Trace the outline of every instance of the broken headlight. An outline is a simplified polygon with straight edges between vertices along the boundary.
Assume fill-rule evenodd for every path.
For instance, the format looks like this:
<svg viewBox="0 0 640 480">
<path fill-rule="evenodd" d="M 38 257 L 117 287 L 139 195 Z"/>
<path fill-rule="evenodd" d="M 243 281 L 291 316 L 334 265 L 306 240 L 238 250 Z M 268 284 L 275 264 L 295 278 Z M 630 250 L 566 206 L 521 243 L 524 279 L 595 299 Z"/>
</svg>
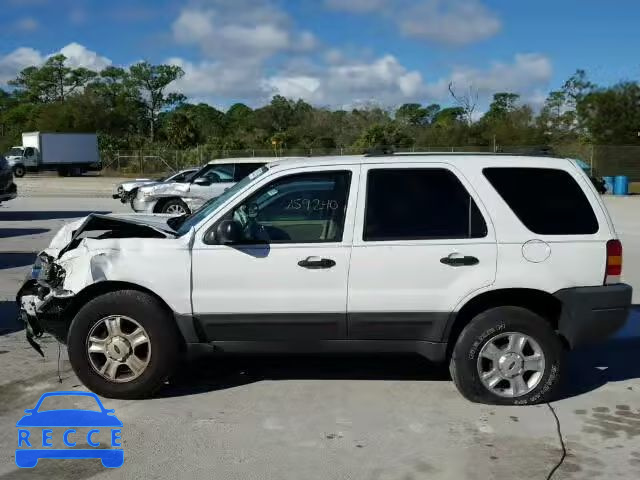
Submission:
<svg viewBox="0 0 640 480">
<path fill-rule="evenodd" d="M 60 286 L 64 280 L 65 272 L 63 268 L 58 265 L 50 255 L 42 253 L 36 259 L 32 268 L 31 278 L 35 279 L 40 283 L 53 288 Z"/>
</svg>

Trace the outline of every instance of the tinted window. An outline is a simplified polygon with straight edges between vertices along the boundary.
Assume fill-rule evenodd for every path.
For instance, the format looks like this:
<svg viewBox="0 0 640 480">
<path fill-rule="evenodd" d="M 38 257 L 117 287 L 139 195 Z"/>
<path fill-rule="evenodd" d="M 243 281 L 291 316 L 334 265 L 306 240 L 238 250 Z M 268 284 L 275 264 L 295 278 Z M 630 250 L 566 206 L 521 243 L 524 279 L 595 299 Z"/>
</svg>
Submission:
<svg viewBox="0 0 640 480">
<path fill-rule="evenodd" d="M 488 168 L 483 170 L 485 176 L 524 225 L 531 231 L 538 234 L 557 235 L 588 234 L 596 233 L 599 227 L 594 213 L 581 188 L 569 173 L 561 170 L 536 168 Z"/>
<path fill-rule="evenodd" d="M 243 231 L 243 243 L 291 243 L 338 242 L 342 240 L 347 201 L 351 176 L 350 172 L 338 171 L 291 175 L 274 181 L 254 194 L 233 211 L 233 219 L 240 223 Z"/>
<path fill-rule="evenodd" d="M 451 171 L 444 169 L 377 169 L 369 171 L 367 182 L 367 192 L 364 233 L 363 238 L 367 241 L 435 239 L 481 238 L 487 235 L 486 224 L 474 201 L 455 175 Z"/>
<path fill-rule="evenodd" d="M 239 163 L 235 165 L 235 169 L 234 180 L 238 182 L 254 171 L 264 166 L 264 163 Z"/>
</svg>

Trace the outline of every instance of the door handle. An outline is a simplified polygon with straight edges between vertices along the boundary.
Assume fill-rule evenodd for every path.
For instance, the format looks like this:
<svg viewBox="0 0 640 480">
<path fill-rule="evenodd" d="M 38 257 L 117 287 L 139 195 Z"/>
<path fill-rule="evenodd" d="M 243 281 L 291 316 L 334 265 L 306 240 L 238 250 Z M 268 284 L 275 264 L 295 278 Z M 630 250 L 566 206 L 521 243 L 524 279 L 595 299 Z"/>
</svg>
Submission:
<svg viewBox="0 0 640 480">
<path fill-rule="evenodd" d="M 472 266 L 478 264 L 479 262 L 478 258 L 471 256 L 462 256 L 456 253 L 453 253 L 448 256 L 440 259 L 440 262 L 443 264 L 454 267 L 467 266 Z"/>
<path fill-rule="evenodd" d="M 312 256 L 300 261 L 297 264 L 301 267 L 311 269 L 325 269 L 330 268 L 336 265 L 335 261 L 331 259 Z"/>
</svg>

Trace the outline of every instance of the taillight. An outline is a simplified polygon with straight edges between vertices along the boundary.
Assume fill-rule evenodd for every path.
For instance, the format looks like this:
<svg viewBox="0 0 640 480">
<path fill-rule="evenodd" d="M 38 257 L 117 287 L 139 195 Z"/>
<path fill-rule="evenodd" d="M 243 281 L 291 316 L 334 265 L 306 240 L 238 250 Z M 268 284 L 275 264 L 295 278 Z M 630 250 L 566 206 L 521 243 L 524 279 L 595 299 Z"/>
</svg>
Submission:
<svg viewBox="0 0 640 480">
<path fill-rule="evenodd" d="M 605 278 L 605 284 L 618 283 L 622 272 L 622 243 L 618 240 L 609 240 L 606 245 L 607 260 Z"/>
</svg>

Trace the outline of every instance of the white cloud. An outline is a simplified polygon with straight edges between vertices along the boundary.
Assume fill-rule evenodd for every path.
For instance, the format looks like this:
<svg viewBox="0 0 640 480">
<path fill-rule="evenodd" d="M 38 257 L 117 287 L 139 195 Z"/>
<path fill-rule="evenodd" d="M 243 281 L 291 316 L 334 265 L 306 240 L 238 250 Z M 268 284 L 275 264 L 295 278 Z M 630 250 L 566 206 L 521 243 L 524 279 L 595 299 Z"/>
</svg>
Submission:
<svg viewBox="0 0 640 480">
<path fill-rule="evenodd" d="M 112 63 L 110 59 L 102 56 L 80 44 L 73 42 L 56 52 L 46 55 L 39 51 L 28 47 L 21 47 L 0 58 L 0 85 L 6 85 L 8 81 L 14 79 L 22 69 L 31 66 L 40 66 L 51 56 L 55 54 L 61 53 L 67 57 L 66 65 L 73 67 L 84 67 L 93 70 L 99 71 Z"/>
<path fill-rule="evenodd" d="M 367 13 L 377 11 L 384 7 L 389 3 L 388 0 L 324 0 L 327 7 L 334 10 L 356 13 Z"/>
<path fill-rule="evenodd" d="M 501 28 L 501 21 L 478 0 L 424 0 L 402 12 L 398 18 L 399 25 L 403 33 L 408 36 L 453 45 L 465 45 L 494 36 Z"/>
<path fill-rule="evenodd" d="M 88 20 L 88 16 L 87 11 L 80 7 L 78 7 L 71 10 L 69 14 L 69 19 L 72 24 L 77 25 L 83 25 Z"/>
<path fill-rule="evenodd" d="M 242 58 L 246 60 L 265 60 L 281 52 L 302 52 L 314 49 L 318 45 L 315 37 L 310 31 L 297 31 L 293 28 L 291 20 L 285 13 L 264 0 L 250 2 L 246 0 L 239 0 L 235 2 L 215 1 L 211 7 L 192 7 L 183 9 L 172 25 L 173 38 L 179 43 L 198 46 L 206 57 L 217 59 L 221 58 L 232 59 Z"/>
<path fill-rule="evenodd" d="M 4 56 L 0 57 L 0 85 L 6 85 L 8 81 L 14 79 L 21 70 L 32 65 L 38 65 L 42 63 L 44 59 L 40 52 L 32 48 L 25 47 L 21 47 Z"/>
<path fill-rule="evenodd" d="M 67 57 L 66 65 L 73 67 L 84 67 L 92 70 L 99 71 L 112 64 L 111 60 L 103 56 L 98 55 L 96 52 L 88 49 L 86 47 L 75 42 L 72 42 L 61 49 L 59 52 Z"/>
<path fill-rule="evenodd" d="M 552 77 L 553 69 L 551 62 L 546 56 L 535 53 L 527 53 L 525 54 L 516 54 L 512 63 L 498 62 L 493 62 L 488 69 L 477 69 L 465 67 L 456 67 L 448 78 L 439 81 L 429 87 L 433 93 L 445 94 L 449 80 L 462 89 L 472 85 L 482 93 L 492 93 L 500 91 L 507 91 L 525 94 L 531 93 L 533 89 L 547 84 Z"/>
<path fill-rule="evenodd" d="M 223 97 L 224 98 L 245 100 L 251 103 L 262 97 L 262 89 L 261 85 L 262 69 L 260 64 L 252 61 L 245 61 L 239 60 L 234 62 L 208 61 L 192 62 L 179 58 L 168 58 L 165 63 L 180 66 L 186 74 L 171 85 L 171 89 L 185 94 L 191 98 Z"/>
<path fill-rule="evenodd" d="M 292 98 L 301 98 L 311 103 L 338 107 L 374 101 L 383 104 L 394 104 L 413 99 L 421 93 L 423 82 L 421 74 L 416 71 L 410 71 L 405 67 L 392 55 L 386 55 L 370 62 L 344 60 L 338 63 L 315 67 L 314 72 L 303 74 L 292 71 L 271 76 L 264 80 L 262 84 L 270 95 L 277 94 Z"/>
<path fill-rule="evenodd" d="M 325 0 L 325 5 L 330 9 L 357 14 L 376 14 L 394 23 L 401 33 L 409 37 L 432 42 L 461 46 L 489 38 L 498 33 L 502 27 L 500 19 L 479 0 Z"/>
<path fill-rule="evenodd" d="M 481 103 L 486 102 L 494 92 L 507 91 L 521 94 L 525 102 L 539 103 L 542 89 L 550 81 L 553 71 L 550 60 L 541 54 L 516 54 L 512 62 L 495 62 L 485 69 L 458 66 L 445 76 L 427 82 L 420 72 L 407 69 L 393 55 L 387 55 L 369 62 L 349 62 L 342 58 L 340 63 L 316 67 L 315 72 L 303 74 L 294 70 L 274 75 L 263 81 L 262 85 L 273 93 L 294 98 L 302 98 L 312 103 L 333 106 L 341 106 L 374 101 L 379 104 L 391 106 L 406 102 L 437 102 L 446 103 L 451 101 L 448 86 L 452 81 L 457 89 L 466 89 L 471 85 L 478 90 Z"/>
<path fill-rule="evenodd" d="M 36 31 L 39 27 L 38 21 L 31 17 L 26 17 L 17 21 L 14 27 L 14 31 L 19 32 L 30 33 Z"/>
</svg>

